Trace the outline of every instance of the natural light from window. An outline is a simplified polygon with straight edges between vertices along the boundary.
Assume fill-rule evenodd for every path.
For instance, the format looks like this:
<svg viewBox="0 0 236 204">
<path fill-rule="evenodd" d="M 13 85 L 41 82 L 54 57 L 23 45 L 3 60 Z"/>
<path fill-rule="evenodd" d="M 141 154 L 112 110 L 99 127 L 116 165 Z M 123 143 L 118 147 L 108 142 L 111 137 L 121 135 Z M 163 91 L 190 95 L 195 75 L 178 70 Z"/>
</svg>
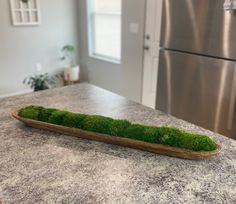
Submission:
<svg viewBox="0 0 236 204">
<path fill-rule="evenodd" d="M 121 0 L 88 0 L 88 22 L 89 30 L 88 28 L 89 42 L 89 52 L 90 56 L 98 58 L 104 60 L 119 63 L 121 59 Z"/>
</svg>

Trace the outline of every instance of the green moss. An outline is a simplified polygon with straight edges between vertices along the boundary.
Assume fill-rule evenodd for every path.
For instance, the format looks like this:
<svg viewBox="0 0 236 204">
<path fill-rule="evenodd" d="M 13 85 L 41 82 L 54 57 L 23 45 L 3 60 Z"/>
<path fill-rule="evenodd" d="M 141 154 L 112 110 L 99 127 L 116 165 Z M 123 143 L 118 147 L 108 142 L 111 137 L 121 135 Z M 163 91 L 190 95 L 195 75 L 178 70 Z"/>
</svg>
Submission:
<svg viewBox="0 0 236 204">
<path fill-rule="evenodd" d="M 159 143 L 170 146 L 188 149 L 196 151 L 211 151 L 216 149 L 215 145 L 212 139 L 207 136 L 203 135 L 198 135 L 179 130 L 179 129 L 167 127 L 160 127 L 157 129 L 157 133 L 159 136 Z"/>
<path fill-rule="evenodd" d="M 67 113 L 64 117 L 62 124 L 63 125 L 69 127 L 80 128 L 84 127 L 82 126 L 82 122 L 86 117 L 86 115 L 82 114 L 74 113 Z"/>
<path fill-rule="evenodd" d="M 47 109 L 43 107 L 39 106 L 29 106 L 24 108 L 19 111 L 19 116 L 32 119 L 41 121 L 46 122 L 48 122 L 48 120 L 51 115 L 55 110 L 56 112 L 56 109 Z"/>
<path fill-rule="evenodd" d="M 157 140 L 158 136 L 156 133 L 157 127 L 151 127 L 138 124 L 132 124 L 134 125 L 130 125 L 123 133 L 123 137 L 131 138 L 134 139 L 147 142 L 153 143 L 157 143 L 158 139 Z"/>
<path fill-rule="evenodd" d="M 115 120 L 111 118 L 97 115 L 87 115 L 76 113 L 70 113 L 70 112 L 53 109 L 49 109 L 38 106 L 28 106 L 20 110 L 18 114 L 22 117 L 46 122 L 54 124 L 66 126 L 68 127 L 79 128 L 84 130 L 116 136 L 129 138 L 146 142 L 167 145 L 174 147 L 178 147 L 195 151 L 212 151 L 216 149 L 215 144 L 212 139 L 205 135 L 194 134 L 180 130 L 175 128 L 165 127 L 154 127 L 146 126 L 138 124 L 132 124 L 126 120 Z"/>
<path fill-rule="evenodd" d="M 125 120 L 113 120 L 110 125 L 110 126 L 109 130 L 111 135 L 116 136 L 121 136 L 125 129 L 129 127 L 132 124 L 129 121 Z"/>
<path fill-rule="evenodd" d="M 49 119 L 53 112 L 58 111 L 55 109 L 51 109 L 41 108 L 40 111 L 39 118 L 38 118 L 40 121 L 47 122 L 49 121 Z"/>
<path fill-rule="evenodd" d="M 51 114 L 51 115 L 48 120 L 48 122 L 53 124 L 62 125 L 64 120 L 65 115 L 69 112 L 65 111 L 62 111 L 59 110 L 55 111 Z"/>
<path fill-rule="evenodd" d="M 137 124 L 133 124 L 131 125 L 123 132 L 122 136 L 125 137 L 133 139 L 140 140 L 144 141 L 144 135 L 145 127 L 142 125 Z"/>
<path fill-rule="evenodd" d="M 182 134 L 180 130 L 178 129 L 166 127 L 160 127 L 159 129 L 158 127 L 157 133 L 159 136 L 159 142 L 162 144 L 171 145 L 169 146 L 179 147 L 182 141 L 181 141 L 178 139 L 182 138 Z"/>
<path fill-rule="evenodd" d="M 38 107 L 34 106 L 28 106 L 26 107 L 21 109 L 18 114 L 19 116 L 30 119 L 38 120 L 39 115 L 40 111 Z"/>
<path fill-rule="evenodd" d="M 212 139 L 205 135 L 192 135 L 194 143 L 193 141 L 192 145 L 189 149 L 196 151 L 212 151 L 216 149 L 216 146 Z M 185 148 L 189 145 L 188 144 L 186 141 L 185 146 L 186 147 L 182 147 Z M 188 134 L 190 133 L 186 133 L 184 134 Z"/>
<path fill-rule="evenodd" d="M 145 141 L 147 142 L 154 143 L 159 143 L 160 139 L 160 135 L 158 133 L 158 129 L 160 128 L 156 127 L 146 127 L 144 133 L 145 137 Z"/>
<path fill-rule="evenodd" d="M 110 134 L 110 128 L 112 124 L 113 120 L 113 119 L 107 117 L 96 115 L 87 115 L 87 117 L 83 120 L 82 125 L 83 129 L 89 131 L 98 132 L 96 133 Z"/>
</svg>

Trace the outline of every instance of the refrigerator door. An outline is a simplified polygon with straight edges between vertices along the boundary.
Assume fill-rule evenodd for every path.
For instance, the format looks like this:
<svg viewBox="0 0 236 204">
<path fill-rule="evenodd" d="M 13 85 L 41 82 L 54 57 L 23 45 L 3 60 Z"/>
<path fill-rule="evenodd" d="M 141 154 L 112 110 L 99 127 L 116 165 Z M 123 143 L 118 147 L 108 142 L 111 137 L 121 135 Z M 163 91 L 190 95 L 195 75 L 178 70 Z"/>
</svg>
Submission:
<svg viewBox="0 0 236 204">
<path fill-rule="evenodd" d="M 236 59 L 236 45 L 235 41 L 236 31 L 236 13 L 235 12 L 224 11 L 223 6 L 225 0 L 164 0 L 163 7 L 161 42 L 161 47 L 206 55 L 214 56 L 222 58 Z"/>
<path fill-rule="evenodd" d="M 158 77 L 157 96 L 157 109 L 177 117 L 211 130 L 232 138 L 236 139 L 235 107 L 236 91 L 236 69 L 235 62 L 227 60 L 224 60 L 179 52 L 164 50 L 160 50 L 160 60 Z"/>
</svg>

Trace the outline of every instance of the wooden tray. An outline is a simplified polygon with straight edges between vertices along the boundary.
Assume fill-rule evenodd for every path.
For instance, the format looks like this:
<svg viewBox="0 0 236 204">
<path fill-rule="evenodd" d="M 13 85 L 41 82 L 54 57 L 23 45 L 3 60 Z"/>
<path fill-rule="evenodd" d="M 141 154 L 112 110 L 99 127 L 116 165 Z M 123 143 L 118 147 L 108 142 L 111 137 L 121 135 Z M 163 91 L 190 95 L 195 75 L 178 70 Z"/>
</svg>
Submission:
<svg viewBox="0 0 236 204">
<path fill-rule="evenodd" d="M 71 128 L 63 126 L 57 125 L 52 124 L 25 118 L 18 116 L 18 111 L 11 113 L 13 117 L 21 121 L 27 125 L 38 129 L 42 129 L 60 133 L 74 136 L 86 139 L 89 139 L 107 143 L 123 146 L 134 148 L 160 154 L 176 157 L 195 160 L 200 159 L 211 157 L 220 153 L 221 149 L 219 145 L 215 143 L 217 147 L 215 151 L 193 151 L 185 149 L 167 146 L 168 145 L 155 144 L 127 138 L 112 136 L 83 130 L 75 128 Z"/>
</svg>

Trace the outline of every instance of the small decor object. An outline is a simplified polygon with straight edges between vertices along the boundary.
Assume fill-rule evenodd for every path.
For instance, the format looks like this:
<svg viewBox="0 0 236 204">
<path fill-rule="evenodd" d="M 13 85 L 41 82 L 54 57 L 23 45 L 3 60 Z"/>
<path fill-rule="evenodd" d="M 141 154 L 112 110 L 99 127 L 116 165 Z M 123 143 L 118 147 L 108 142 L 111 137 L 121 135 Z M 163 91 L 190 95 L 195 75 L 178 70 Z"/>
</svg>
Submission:
<svg viewBox="0 0 236 204">
<path fill-rule="evenodd" d="M 39 4 L 39 0 L 10 0 L 11 11 L 12 15 L 12 21 L 14 26 L 31 26 L 40 25 L 41 23 L 40 9 Z"/>
<path fill-rule="evenodd" d="M 61 57 L 62 62 L 63 61 L 67 61 L 65 62 L 69 64 L 67 64 L 64 70 L 64 79 L 66 84 L 71 84 L 75 83 L 79 81 L 79 77 L 80 67 L 78 65 L 74 65 L 74 55 L 75 49 L 73 45 L 67 44 L 62 49 L 63 57 Z"/>
<path fill-rule="evenodd" d="M 50 108 L 46 108 L 38 106 L 27 106 L 13 113 L 12 116 L 30 126 L 37 128 L 61 133 L 98 141 L 108 143 L 130 147 L 156 153 L 188 159 L 201 159 L 213 156 L 217 154 L 221 151 L 221 147 L 217 144 L 208 136 L 190 133 L 179 129 L 168 127 L 159 127 L 147 126 L 139 124 L 133 124 L 126 120 L 119 120 L 98 115 L 91 115 L 76 113 Z"/>
<path fill-rule="evenodd" d="M 35 75 L 24 79 L 23 82 L 25 84 L 29 85 L 31 89 L 32 88 L 36 93 L 36 91 L 45 90 L 50 88 L 50 86 L 54 85 L 56 82 L 56 78 L 60 77 L 57 75 L 53 76 L 55 77 L 51 77 L 47 74 L 49 73 L 44 73 L 46 74 L 35 74 Z"/>
</svg>

